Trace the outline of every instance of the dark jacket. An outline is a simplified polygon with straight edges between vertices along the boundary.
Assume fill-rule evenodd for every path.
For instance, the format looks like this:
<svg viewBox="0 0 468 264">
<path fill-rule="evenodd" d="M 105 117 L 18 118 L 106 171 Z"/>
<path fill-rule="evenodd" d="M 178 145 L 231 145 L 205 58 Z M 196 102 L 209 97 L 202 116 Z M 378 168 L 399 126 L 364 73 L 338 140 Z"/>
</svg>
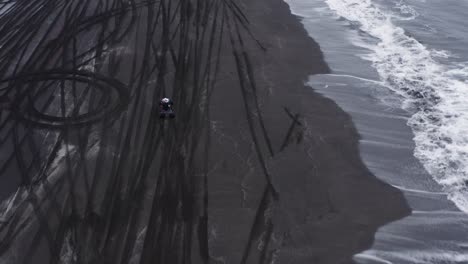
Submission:
<svg viewBox="0 0 468 264">
<path fill-rule="evenodd" d="M 159 105 L 160 105 L 161 110 L 167 111 L 172 110 L 172 106 L 173 104 L 172 100 L 169 100 L 169 102 L 165 103 L 161 101 L 160 101 Z"/>
</svg>

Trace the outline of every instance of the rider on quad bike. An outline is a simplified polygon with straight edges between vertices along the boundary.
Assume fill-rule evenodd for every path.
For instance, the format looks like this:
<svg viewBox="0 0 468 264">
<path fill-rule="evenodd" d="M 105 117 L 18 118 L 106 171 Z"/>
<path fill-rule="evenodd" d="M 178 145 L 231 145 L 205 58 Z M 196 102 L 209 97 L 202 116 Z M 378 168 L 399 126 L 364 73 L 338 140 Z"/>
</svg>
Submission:
<svg viewBox="0 0 468 264">
<path fill-rule="evenodd" d="M 173 118 L 175 117 L 175 114 L 172 108 L 173 104 L 172 100 L 171 100 L 168 98 L 162 98 L 159 104 L 160 108 L 160 118 L 164 118 L 168 117 Z"/>
</svg>

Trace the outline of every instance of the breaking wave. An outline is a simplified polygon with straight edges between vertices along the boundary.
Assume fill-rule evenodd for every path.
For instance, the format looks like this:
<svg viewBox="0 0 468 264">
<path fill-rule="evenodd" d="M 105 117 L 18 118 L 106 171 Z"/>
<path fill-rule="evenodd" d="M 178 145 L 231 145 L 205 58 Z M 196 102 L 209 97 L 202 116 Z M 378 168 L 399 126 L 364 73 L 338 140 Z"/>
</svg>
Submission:
<svg viewBox="0 0 468 264">
<path fill-rule="evenodd" d="M 468 63 L 446 63 L 451 55 L 448 51 L 430 49 L 409 34 L 401 27 L 396 25 L 395 21 L 403 19 L 413 19 L 418 16 L 417 12 L 409 6 L 399 3 L 395 8 L 396 12 L 386 11 L 370 0 L 326 0 L 327 5 L 340 16 L 349 21 L 372 39 L 361 44 L 370 50 L 370 54 L 362 55 L 364 59 L 371 61 L 373 66 L 386 86 L 402 98 L 403 107 L 413 113 L 408 122 L 414 133 L 414 140 L 416 144 L 415 155 L 437 182 L 443 186 L 449 197 L 462 211 L 468 213 Z"/>
</svg>

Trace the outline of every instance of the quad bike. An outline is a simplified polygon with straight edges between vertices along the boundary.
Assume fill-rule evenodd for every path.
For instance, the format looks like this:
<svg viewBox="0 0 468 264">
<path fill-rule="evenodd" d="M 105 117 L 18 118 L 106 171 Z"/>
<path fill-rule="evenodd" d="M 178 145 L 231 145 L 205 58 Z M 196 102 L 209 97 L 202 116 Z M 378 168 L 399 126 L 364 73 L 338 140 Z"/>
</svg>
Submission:
<svg viewBox="0 0 468 264">
<path fill-rule="evenodd" d="M 172 110 L 173 103 L 170 99 L 166 98 L 162 98 L 160 102 L 160 113 L 159 115 L 161 119 L 165 119 L 168 118 L 172 119 L 175 118 L 175 113 L 173 109 Z"/>
</svg>

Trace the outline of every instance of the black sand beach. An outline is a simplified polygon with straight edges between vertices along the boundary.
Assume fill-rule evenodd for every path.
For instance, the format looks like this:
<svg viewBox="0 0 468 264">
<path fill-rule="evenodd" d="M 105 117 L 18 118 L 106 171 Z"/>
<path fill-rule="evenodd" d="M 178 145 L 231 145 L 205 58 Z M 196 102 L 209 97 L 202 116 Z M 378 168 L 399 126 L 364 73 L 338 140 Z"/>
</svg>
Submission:
<svg viewBox="0 0 468 264">
<path fill-rule="evenodd" d="M 318 45 L 306 33 L 299 21 L 281 0 L 231 1 L 103 1 L 23 1 L 0 3 L 0 56 L 1 96 L 11 102 L 1 116 L 1 198 L 6 200 L 1 206 L 0 239 L 0 263 L 351 263 L 352 255 L 368 248 L 378 227 L 407 215 L 409 210 L 400 192 L 376 179 L 361 162 L 358 150 L 359 137 L 349 116 L 332 101 L 317 94 L 304 84 L 309 75 L 329 72 Z M 158 120 L 158 99 L 165 95 L 174 99 L 177 116 L 174 120 Z"/>
</svg>

